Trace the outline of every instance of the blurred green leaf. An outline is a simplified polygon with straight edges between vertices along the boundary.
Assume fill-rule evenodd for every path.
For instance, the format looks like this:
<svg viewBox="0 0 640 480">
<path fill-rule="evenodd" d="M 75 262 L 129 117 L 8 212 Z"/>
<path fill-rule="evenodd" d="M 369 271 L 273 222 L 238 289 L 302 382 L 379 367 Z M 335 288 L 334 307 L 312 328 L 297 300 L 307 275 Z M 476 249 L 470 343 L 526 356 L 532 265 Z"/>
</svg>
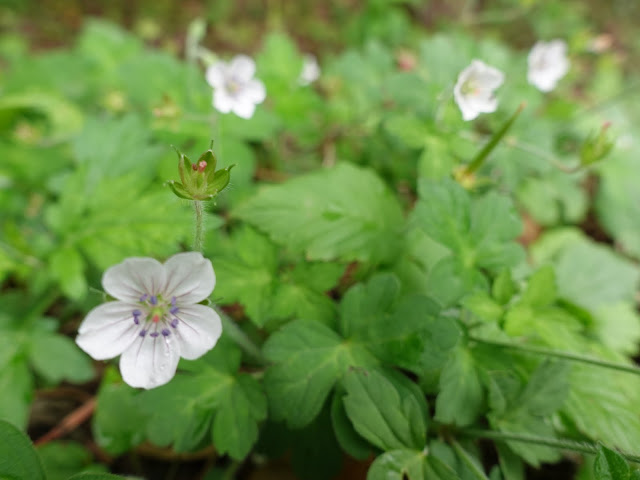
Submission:
<svg viewBox="0 0 640 480">
<path fill-rule="evenodd" d="M 344 163 L 333 168 L 301 176 L 281 185 L 267 186 L 234 211 L 234 215 L 268 233 L 276 242 L 297 251 L 304 251 L 310 260 L 326 260 L 337 259 L 347 261 L 355 260 L 376 263 L 390 260 L 398 252 L 398 235 L 401 230 L 403 221 L 400 205 L 378 177 L 370 171 Z"/>
<path fill-rule="evenodd" d="M 595 459 L 594 468 L 594 473 L 596 480 L 625 480 L 629 478 L 630 474 L 630 469 L 625 459 L 618 453 L 604 446 L 600 445 Z"/>
<path fill-rule="evenodd" d="M 29 361 L 37 373 L 54 384 L 64 379 L 76 382 L 86 382 L 95 376 L 90 358 L 84 354 L 72 340 L 64 336 L 56 334 L 33 332 L 28 342 Z"/>
<path fill-rule="evenodd" d="M 46 477 L 40 460 L 29 438 L 14 426 L 6 421 L 0 420 L 0 478 L 7 478 L 7 480 L 20 480 L 24 479 L 35 480 L 44 480 Z"/>
</svg>

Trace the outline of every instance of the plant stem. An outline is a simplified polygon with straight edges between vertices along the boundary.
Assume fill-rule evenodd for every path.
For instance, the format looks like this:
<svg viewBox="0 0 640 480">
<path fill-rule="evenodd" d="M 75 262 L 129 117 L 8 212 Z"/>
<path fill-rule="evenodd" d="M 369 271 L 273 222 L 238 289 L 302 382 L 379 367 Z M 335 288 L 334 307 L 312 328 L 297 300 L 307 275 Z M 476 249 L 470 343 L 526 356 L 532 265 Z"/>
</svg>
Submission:
<svg viewBox="0 0 640 480">
<path fill-rule="evenodd" d="M 465 175 L 469 176 L 479 169 L 483 164 L 485 160 L 491 152 L 497 145 L 502 138 L 506 134 L 525 107 L 525 103 L 522 103 L 511 116 L 503 125 L 489 140 L 476 156 L 465 168 Z"/>
<path fill-rule="evenodd" d="M 476 478 L 479 480 L 489 480 L 485 474 L 469 454 L 456 440 L 452 440 L 451 444 L 458 456 L 468 468 L 474 476 Z"/>
<path fill-rule="evenodd" d="M 222 321 L 223 329 L 236 344 L 248 355 L 262 365 L 267 364 L 267 360 L 264 357 L 260 348 L 256 345 L 253 342 L 238 326 L 234 321 L 222 312 L 218 312 Z"/>
<path fill-rule="evenodd" d="M 596 454 L 598 451 L 598 445 L 590 442 L 581 442 L 572 440 L 544 437 L 529 434 L 477 429 L 464 429 L 459 432 L 476 438 L 483 438 L 492 440 L 520 442 L 547 446 L 549 447 L 591 454 Z M 615 450 L 627 460 L 636 463 L 640 463 L 640 456 L 632 455 Z"/>
<path fill-rule="evenodd" d="M 194 251 L 203 252 L 204 232 L 204 210 L 202 201 L 194 200 L 195 223 L 195 227 L 194 242 L 193 247 Z"/>
<path fill-rule="evenodd" d="M 640 368 L 634 366 L 601 360 L 593 357 L 567 352 L 560 351 L 539 347 L 492 340 L 486 340 L 470 335 L 469 340 L 501 348 L 512 349 L 533 354 L 553 357 L 590 364 L 619 371 L 640 375 Z"/>
</svg>

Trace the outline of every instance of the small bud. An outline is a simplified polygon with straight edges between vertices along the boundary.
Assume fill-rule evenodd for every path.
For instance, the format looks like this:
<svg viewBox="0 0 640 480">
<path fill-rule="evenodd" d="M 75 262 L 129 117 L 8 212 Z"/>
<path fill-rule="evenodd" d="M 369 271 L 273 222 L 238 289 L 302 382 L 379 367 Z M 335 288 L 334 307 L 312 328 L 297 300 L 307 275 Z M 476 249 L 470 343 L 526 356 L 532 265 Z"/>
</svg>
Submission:
<svg viewBox="0 0 640 480">
<path fill-rule="evenodd" d="M 198 161 L 192 164 L 186 156 L 176 149 L 179 158 L 178 165 L 178 169 L 181 183 L 173 181 L 167 183 L 176 196 L 180 198 L 199 201 L 212 199 L 220 193 L 228 184 L 230 180 L 230 170 L 235 165 L 216 171 L 217 162 L 212 150 L 213 142 L 209 149 L 198 158 Z"/>
<path fill-rule="evenodd" d="M 614 145 L 614 141 L 609 138 L 608 131 L 611 124 L 610 122 L 605 122 L 602 126 L 600 130 L 589 135 L 582 145 L 580 152 L 580 164 L 584 167 L 591 165 L 605 158 L 611 151 Z"/>
</svg>

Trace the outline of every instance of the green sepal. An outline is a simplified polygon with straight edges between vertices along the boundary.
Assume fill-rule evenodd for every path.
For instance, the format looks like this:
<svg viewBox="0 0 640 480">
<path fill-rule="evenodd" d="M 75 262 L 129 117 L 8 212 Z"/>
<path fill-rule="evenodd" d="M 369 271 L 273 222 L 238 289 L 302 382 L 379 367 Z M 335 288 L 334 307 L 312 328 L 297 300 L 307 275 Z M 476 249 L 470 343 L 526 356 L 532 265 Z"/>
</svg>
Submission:
<svg viewBox="0 0 640 480">
<path fill-rule="evenodd" d="M 167 182 L 169 186 L 172 190 L 174 194 L 180 198 L 190 200 L 194 199 L 189 195 L 189 194 L 182 184 L 174 181 L 171 181 Z"/>
<path fill-rule="evenodd" d="M 222 170 L 216 171 L 207 187 L 207 194 L 214 196 L 221 192 L 228 185 L 230 181 L 230 170 L 236 165 L 234 164 Z"/>
</svg>

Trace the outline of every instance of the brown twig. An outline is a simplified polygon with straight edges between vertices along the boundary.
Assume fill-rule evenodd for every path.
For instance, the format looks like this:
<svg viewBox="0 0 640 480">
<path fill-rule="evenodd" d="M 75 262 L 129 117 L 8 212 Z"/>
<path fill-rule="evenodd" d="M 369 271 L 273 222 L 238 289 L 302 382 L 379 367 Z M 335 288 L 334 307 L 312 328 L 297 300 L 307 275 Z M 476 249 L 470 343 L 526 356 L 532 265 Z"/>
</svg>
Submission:
<svg viewBox="0 0 640 480">
<path fill-rule="evenodd" d="M 59 424 L 37 440 L 35 443 L 36 446 L 40 446 L 65 435 L 71 432 L 91 417 L 95 409 L 96 403 L 95 397 L 91 397 L 91 398 L 62 419 Z"/>
</svg>

